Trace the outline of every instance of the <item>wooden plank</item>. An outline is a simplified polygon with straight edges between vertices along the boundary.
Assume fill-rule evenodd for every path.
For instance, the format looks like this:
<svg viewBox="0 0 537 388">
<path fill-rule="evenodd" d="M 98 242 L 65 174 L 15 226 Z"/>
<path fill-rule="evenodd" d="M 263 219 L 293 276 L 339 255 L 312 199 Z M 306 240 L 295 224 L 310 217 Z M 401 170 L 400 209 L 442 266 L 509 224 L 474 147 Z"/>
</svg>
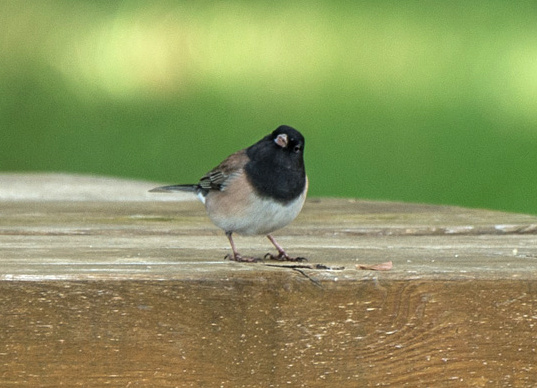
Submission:
<svg viewBox="0 0 537 388">
<path fill-rule="evenodd" d="M 310 199 L 296 222 L 276 235 L 291 253 L 307 256 L 310 264 L 322 263 L 330 267 L 345 266 L 345 270 L 296 270 L 257 264 L 242 264 L 222 260 L 228 249 L 226 237 L 208 222 L 201 205 L 195 201 L 165 202 L 142 195 L 126 200 L 124 193 L 89 202 L 86 197 L 106 184 L 110 193 L 130 190 L 130 182 L 63 176 L 39 176 L 44 181 L 58 193 L 66 182 L 76 188 L 77 179 L 85 179 L 88 191 L 60 200 L 41 193 L 37 200 L 23 191 L 38 191 L 41 186 L 31 183 L 10 191 L 10 198 L 0 191 L 0 386 L 238 386 L 345 386 L 537 386 L 535 359 L 537 351 L 537 220 L 535 216 L 437 206 L 373 202 L 341 199 Z M 265 238 L 238 238 L 237 243 L 244 253 L 263 255 L 271 246 Z M 356 269 L 358 263 L 372 264 L 392 260 L 392 271 L 364 271 Z M 153 184 L 132 181 L 137 190 Z"/>
<path fill-rule="evenodd" d="M 230 249 L 224 234 L 209 222 L 200 203 L 194 202 L 5 202 L 1 204 L 0 256 L 2 260 L 0 279 L 15 280 L 67 279 L 72 280 L 99 279 L 206 279 L 234 273 L 249 273 L 255 277 L 261 272 L 277 272 L 281 270 L 262 266 L 231 263 L 223 259 Z M 280 242 L 293 254 L 309 257 L 311 262 L 346 267 L 345 271 L 320 271 L 315 274 L 322 279 L 358 280 L 370 277 L 370 273 L 355 270 L 356 264 L 394 261 L 394 270 L 376 276 L 393 279 L 439 278 L 446 279 L 534 279 L 537 253 L 536 217 L 532 216 L 446 207 L 370 202 L 336 199 L 316 199 L 308 201 L 303 212 L 293 224 L 276 234 Z M 247 254 L 262 256 L 272 248 L 264 237 L 239 237 L 236 244 Z"/>
</svg>

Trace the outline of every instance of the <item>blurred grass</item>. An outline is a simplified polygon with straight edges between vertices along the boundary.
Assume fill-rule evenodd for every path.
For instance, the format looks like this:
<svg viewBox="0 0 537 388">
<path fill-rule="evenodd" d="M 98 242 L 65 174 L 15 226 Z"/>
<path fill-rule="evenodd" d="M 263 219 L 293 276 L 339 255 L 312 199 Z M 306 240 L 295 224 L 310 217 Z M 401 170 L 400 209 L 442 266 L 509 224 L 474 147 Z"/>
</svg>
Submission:
<svg viewBox="0 0 537 388">
<path fill-rule="evenodd" d="M 530 2 L 477 1 L 473 2 L 389 2 L 325 2 L 186 2 L 0 1 L 0 169 L 4 171 L 62 171 L 122 176 L 174 183 L 193 182 L 231 152 L 249 145 L 282 123 L 295 126 L 307 136 L 306 158 L 312 196 L 341 196 L 451 204 L 532 213 L 537 213 L 537 152 L 537 6 Z"/>
</svg>

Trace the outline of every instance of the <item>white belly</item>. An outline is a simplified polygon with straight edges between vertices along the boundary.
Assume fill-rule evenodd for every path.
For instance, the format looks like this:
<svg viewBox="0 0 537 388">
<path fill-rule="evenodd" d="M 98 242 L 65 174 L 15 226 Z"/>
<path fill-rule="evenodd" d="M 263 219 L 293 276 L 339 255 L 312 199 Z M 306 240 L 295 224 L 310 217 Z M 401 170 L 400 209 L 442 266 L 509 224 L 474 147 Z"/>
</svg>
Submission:
<svg viewBox="0 0 537 388">
<path fill-rule="evenodd" d="M 249 192 L 234 193 L 234 195 L 228 195 L 231 193 L 224 191 L 216 193 L 207 196 L 205 204 L 207 209 L 208 214 L 214 224 L 225 231 L 246 235 L 266 235 L 285 226 L 295 219 L 301 210 L 303 206 L 306 196 L 306 191 L 298 198 L 286 204 L 284 204 L 265 198 L 261 198 Z"/>
</svg>

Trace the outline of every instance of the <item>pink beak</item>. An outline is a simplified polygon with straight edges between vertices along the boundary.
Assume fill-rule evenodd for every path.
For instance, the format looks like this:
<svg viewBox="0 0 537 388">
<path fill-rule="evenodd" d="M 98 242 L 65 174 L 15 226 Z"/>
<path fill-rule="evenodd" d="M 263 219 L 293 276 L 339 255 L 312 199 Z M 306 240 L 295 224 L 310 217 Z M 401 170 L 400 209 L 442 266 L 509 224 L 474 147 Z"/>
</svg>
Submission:
<svg viewBox="0 0 537 388">
<path fill-rule="evenodd" d="M 274 141 L 276 144 L 283 148 L 287 147 L 288 143 L 288 138 L 286 134 L 279 134 Z"/>
</svg>

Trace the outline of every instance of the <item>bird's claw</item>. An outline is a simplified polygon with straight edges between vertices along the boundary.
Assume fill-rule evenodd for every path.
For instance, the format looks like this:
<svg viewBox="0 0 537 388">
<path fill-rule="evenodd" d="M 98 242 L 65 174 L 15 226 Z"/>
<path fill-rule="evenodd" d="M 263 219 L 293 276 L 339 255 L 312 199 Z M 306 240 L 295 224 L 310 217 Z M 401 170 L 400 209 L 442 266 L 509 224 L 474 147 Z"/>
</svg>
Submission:
<svg viewBox="0 0 537 388">
<path fill-rule="evenodd" d="M 301 257 L 291 257 L 285 253 L 280 252 L 277 256 L 274 255 L 270 253 L 267 253 L 264 257 L 264 259 L 269 260 L 281 261 L 302 262 L 307 262 L 308 260 L 307 258 Z"/>
<path fill-rule="evenodd" d="M 228 254 L 227 253 L 223 260 L 227 260 L 239 262 L 254 263 L 260 262 L 264 261 L 260 258 L 252 257 L 243 257 L 242 255 L 238 254 L 234 255 Z"/>
</svg>

